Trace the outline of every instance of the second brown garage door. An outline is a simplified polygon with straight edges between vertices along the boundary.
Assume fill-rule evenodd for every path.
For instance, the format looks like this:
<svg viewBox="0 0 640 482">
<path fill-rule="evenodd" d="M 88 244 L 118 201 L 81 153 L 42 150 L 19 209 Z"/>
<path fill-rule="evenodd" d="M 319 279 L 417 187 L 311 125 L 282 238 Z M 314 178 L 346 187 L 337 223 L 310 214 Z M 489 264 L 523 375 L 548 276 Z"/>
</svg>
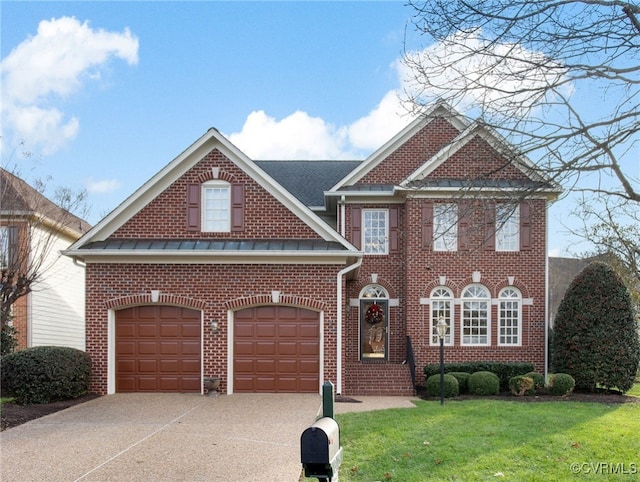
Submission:
<svg viewBox="0 0 640 482">
<path fill-rule="evenodd" d="M 234 319 L 234 392 L 287 392 L 291 393 L 300 392 L 319 393 L 320 346 L 319 313 L 295 307 L 275 306 L 262 306 L 236 312 Z"/>
<path fill-rule="evenodd" d="M 172 306 L 154 306 L 131 307 L 116 312 L 116 392 L 201 392 L 200 350 L 201 342 L 201 318 L 200 311 Z"/>
</svg>

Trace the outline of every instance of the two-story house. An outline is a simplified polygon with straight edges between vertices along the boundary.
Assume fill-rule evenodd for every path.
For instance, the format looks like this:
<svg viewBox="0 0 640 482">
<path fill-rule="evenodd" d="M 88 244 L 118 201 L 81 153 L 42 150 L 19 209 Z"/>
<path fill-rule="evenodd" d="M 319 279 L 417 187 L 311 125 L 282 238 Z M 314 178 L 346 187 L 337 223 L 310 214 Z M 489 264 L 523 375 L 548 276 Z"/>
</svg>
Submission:
<svg viewBox="0 0 640 482">
<path fill-rule="evenodd" d="M 408 353 L 413 352 L 419 373 L 424 364 L 437 362 L 439 341 L 434 326 L 441 319 L 447 323 L 446 360 L 530 361 L 542 372 L 546 365 L 547 273 L 546 222 L 548 205 L 560 191 L 500 137 L 480 123 L 471 123 L 444 104 L 436 104 L 364 161 L 253 161 L 213 128 L 172 161 L 77 242 L 65 253 L 86 263 L 87 350 L 94 362 L 92 390 L 98 393 L 138 391 L 202 392 L 204 377 L 219 376 L 225 392 L 319 392 L 324 380 L 331 380 L 340 394 L 406 394 L 414 392 Z"/>
<path fill-rule="evenodd" d="M 87 222 L 57 205 L 16 175 L 0 168 L 0 267 L 5 275 L 11 276 L 12 281 L 7 285 L 13 289 L 18 283 L 28 285 L 28 289 L 18 289 L 26 293 L 10 305 L 13 326 L 17 332 L 17 349 L 46 345 L 67 346 L 83 350 L 85 346 L 84 293 L 84 267 L 60 253 L 83 235 L 90 227 Z M 24 282 L 16 282 L 20 277 Z"/>
</svg>

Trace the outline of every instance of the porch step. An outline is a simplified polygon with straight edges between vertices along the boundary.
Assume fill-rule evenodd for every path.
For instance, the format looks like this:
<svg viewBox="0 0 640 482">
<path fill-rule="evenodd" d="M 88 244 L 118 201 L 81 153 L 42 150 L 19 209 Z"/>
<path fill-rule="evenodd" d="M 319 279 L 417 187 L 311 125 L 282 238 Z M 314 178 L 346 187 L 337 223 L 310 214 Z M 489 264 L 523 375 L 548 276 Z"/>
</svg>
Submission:
<svg viewBox="0 0 640 482">
<path fill-rule="evenodd" d="M 380 396 L 409 396 L 414 395 L 414 388 L 412 384 L 409 365 L 397 364 L 365 363 L 359 362 L 357 363 L 350 363 L 345 366 L 345 375 L 343 385 L 343 395 Z"/>
</svg>

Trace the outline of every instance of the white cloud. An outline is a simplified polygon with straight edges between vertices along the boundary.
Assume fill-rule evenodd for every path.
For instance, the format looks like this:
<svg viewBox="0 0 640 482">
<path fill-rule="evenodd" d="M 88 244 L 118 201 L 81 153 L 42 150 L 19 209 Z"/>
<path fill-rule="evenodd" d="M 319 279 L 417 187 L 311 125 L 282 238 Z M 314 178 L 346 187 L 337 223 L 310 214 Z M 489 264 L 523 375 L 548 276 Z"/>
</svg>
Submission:
<svg viewBox="0 0 640 482">
<path fill-rule="evenodd" d="M 104 194 L 113 192 L 120 188 L 121 184 L 120 180 L 113 179 L 95 180 L 91 178 L 87 181 L 86 188 L 89 193 L 96 194 Z"/>
<path fill-rule="evenodd" d="M 44 154 L 52 153 L 77 135 L 80 123 L 76 117 L 67 118 L 55 105 L 80 89 L 85 79 L 99 79 L 100 69 L 113 57 L 123 59 L 131 66 L 138 62 L 138 39 L 127 29 L 120 33 L 91 28 L 87 22 L 81 23 L 73 17 L 63 17 L 58 19 L 44 20 L 39 23 L 37 34 L 28 38 L 11 51 L 0 63 L 3 89 L 2 94 L 2 113 L 4 120 L 3 129 L 18 139 L 42 148 Z"/>
<path fill-rule="evenodd" d="M 280 120 L 270 117 L 263 111 L 253 111 L 247 118 L 240 132 L 230 134 L 228 138 L 252 159 L 304 160 L 331 159 L 357 159 L 365 157 L 384 143 L 409 123 L 410 119 L 403 115 L 403 110 L 396 91 L 390 91 L 384 97 L 378 106 L 367 115 L 346 126 L 336 127 L 317 117 L 312 117 L 303 111 L 298 111 Z"/>
<path fill-rule="evenodd" d="M 567 72 L 562 65 L 548 58 L 542 53 L 529 50 L 518 44 L 492 42 L 483 38 L 481 28 L 471 32 L 459 32 L 442 42 L 436 43 L 421 51 L 411 52 L 407 56 L 409 66 L 401 60 L 396 61 L 402 87 L 412 96 L 427 101 L 439 98 L 449 99 L 459 109 L 465 110 L 473 106 L 481 106 L 485 113 L 527 116 L 541 98 L 534 91 L 559 83 Z M 571 95 L 571 85 L 561 87 L 565 95 Z"/>
</svg>

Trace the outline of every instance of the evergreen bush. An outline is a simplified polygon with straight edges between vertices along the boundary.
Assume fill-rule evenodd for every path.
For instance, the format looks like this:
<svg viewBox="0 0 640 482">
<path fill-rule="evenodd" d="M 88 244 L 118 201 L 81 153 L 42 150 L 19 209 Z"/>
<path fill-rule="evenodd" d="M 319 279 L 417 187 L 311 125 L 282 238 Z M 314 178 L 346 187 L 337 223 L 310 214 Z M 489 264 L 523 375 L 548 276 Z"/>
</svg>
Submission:
<svg viewBox="0 0 640 482">
<path fill-rule="evenodd" d="M 500 393 L 500 379 L 496 374 L 486 371 L 480 371 L 478 372 L 472 373 L 468 380 L 468 387 L 470 395 L 496 395 Z"/>
<path fill-rule="evenodd" d="M 533 395 L 535 392 L 535 383 L 534 379 L 528 376 L 519 375 L 511 378 L 509 384 L 511 393 L 516 396 Z"/>
<path fill-rule="evenodd" d="M 14 397 L 19 404 L 37 404 L 76 398 L 87 393 L 90 380 L 91 364 L 89 356 L 83 351 L 68 347 L 46 346 L 39 346 L 25 349 L 8 355 L 2 358 L 0 366 L 2 396 Z"/>
<path fill-rule="evenodd" d="M 551 395 L 559 396 L 563 396 L 568 394 L 572 392 L 575 386 L 575 380 L 571 375 L 562 373 L 558 373 L 550 376 L 549 381 L 548 388 Z"/>
<path fill-rule="evenodd" d="M 530 372 L 525 374 L 526 377 L 531 377 L 534 381 L 534 390 L 539 390 L 544 388 L 545 386 L 545 379 L 543 375 L 537 372 Z"/>
<path fill-rule="evenodd" d="M 445 374 L 443 379 L 444 395 L 445 398 L 449 398 L 457 396 L 459 392 L 458 380 L 450 374 Z M 430 376 L 426 381 L 426 390 L 428 396 L 436 397 L 440 397 L 440 374 Z"/>
<path fill-rule="evenodd" d="M 449 372 L 448 374 L 456 378 L 458 382 L 459 388 L 459 393 L 464 394 L 468 393 L 468 380 L 471 374 L 466 372 Z"/>
<path fill-rule="evenodd" d="M 535 370 L 533 363 L 527 362 L 505 362 L 483 361 L 475 362 L 451 363 L 445 363 L 445 373 L 458 372 L 463 372 L 472 373 L 480 371 L 489 371 L 497 375 L 500 380 L 500 391 L 509 391 L 509 381 L 513 376 L 522 375 Z M 434 374 L 438 374 L 440 370 L 439 364 L 427 364 L 424 368 L 425 379 Z"/>
<path fill-rule="evenodd" d="M 554 372 L 570 374 L 575 380 L 576 389 L 594 391 L 598 385 L 609 389 L 616 388 L 624 393 L 633 386 L 640 362 L 640 343 L 630 295 L 620 276 L 608 264 L 597 262 L 591 264 L 578 274 L 569 287 L 558 309 L 554 327 L 552 368 Z"/>
</svg>

